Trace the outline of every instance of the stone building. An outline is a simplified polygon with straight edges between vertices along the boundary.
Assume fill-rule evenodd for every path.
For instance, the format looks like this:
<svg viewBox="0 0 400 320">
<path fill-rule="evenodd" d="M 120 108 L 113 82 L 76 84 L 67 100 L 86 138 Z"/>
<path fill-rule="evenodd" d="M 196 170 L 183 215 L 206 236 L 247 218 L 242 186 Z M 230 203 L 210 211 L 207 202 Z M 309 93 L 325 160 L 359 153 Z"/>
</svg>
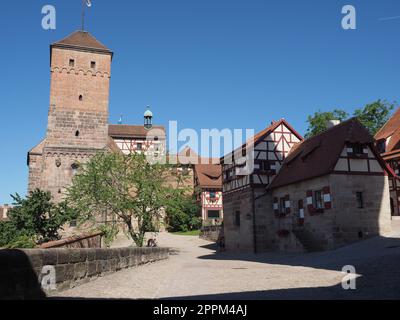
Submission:
<svg viewBox="0 0 400 320">
<path fill-rule="evenodd" d="M 393 170 L 395 172 L 395 176 L 391 177 L 389 181 L 390 187 L 390 202 L 392 215 L 398 217 L 400 216 L 400 177 L 399 179 L 400 171 L 400 107 L 382 128 L 375 134 L 376 146 L 382 157 Z"/>
<path fill-rule="evenodd" d="M 186 147 L 176 155 L 172 154 L 168 154 L 167 158 L 167 162 L 174 165 L 175 174 L 179 174 L 182 178 L 181 181 L 188 190 L 195 195 L 200 208 L 199 216 L 203 219 L 203 224 L 218 224 L 222 222 L 223 218 L 222 185 L 222 169 L 218 159 L 201 157 L 195 151 L 188 147 Z"/>
<path fill-rule="evenodd" d="M 144 125 L 134 125 L 122 124 L 122 117 L 118 124 L 109 124 L 109 93 L 113 52 L 97 40 L 90 33 L 83 31 L 76 31 L 62 40 L 54 43 L 50 47 L 50 69 L 51 73 L 50 102 L 47 131 L 45 138 L 37 145 L 28 152 L 27 161 L 29 168 L 29 179 L 28 192 L 38 188 L 46 191 L 50 191 L 55 202 L 61 201 L 65 194 L 65 189 L 71 183 L 72 179 L 78 168 L 96 154 L 103 151 L 119 152 L 126 155 L 133 153 L 142 153 L 158 158 L 167 156 L 168 161 L 176 164 L 167 183 L 176 184 L 176 175 L 181 175 L 183 183 L 193 191 L 195 187 L 194 171 L 201 158 L 191 150 L 185 149 L 177 155 L 168 155 L 166 149 L 166 131 L 164 127 L 159 125 L 153 125 L 153 114 L 149 108 L 144 112 Z M 218 205 L 219 215 L 222 216 L 222 210 Z M 219 197 L 218 203 L 223 200 Z"/>
<path fill-rule="evenodd" d="M 165 129 L 161 126 L 153 126 L 152 121 L 153 115 L 149 109 L 144 113 L 144 125 L 109 125 L 109 92 L 113 52 L 103 45 L 89 33 L 84 31 L 76 31 L 64 39 L 50 45 L 50 69 L 51 73 L 50 102 L 47 131 L 45 138 L 36 146 L 28 152 L 29 180 L 28 190 L 31 191 L 37 188 L 51 192 L 53 199 L 57 202 L 62 200 L 65 189 L 71 182 L 73 176 L 80 165 L 86 162 L 97 153 L 103 151 L 121 152 L 126 155 L 132 152 L 145 152 L 164 153 Z"/>
<path fill-rule="evenodd" d="M 259 214 L 258 207 L 265 197 L 267 187 L 278 173 L 283 162 L 294 145 L 298 143 L 304 138 L 295 131 L 286 120 L 282 119 L 271 123 L 271 125 L 255 135 L 252 140 L 221 159 L 223 174 L 223 198 L 225 241 L 227 250 L 256 250 L 257 245 L 255 241 L 260 242 L 260 247 L 267 241 L 264 237 L 264 228 L 263 224 L 256 224 L 260 219 L 264 219 L 264 214 L 257 218 Z M 241 168 L 246 165 L 250 168 L 250 163 L 254 163 L 254 170 L 249 170 L 249 172 L 241 172 Z M 254 153 L 249 150 L 253 149 Z M 256 233 L 260 235 L 255 236 Z"/>
<path fill-rule="evenodd" d="M 253 242 L 243 236 L 232 244 L 228 243 L 235 235 L 240 234 L 242 226 L 240 222 L 235 225 L 237 229 L 232 232 L 232 228 L 225 228 L 226 247 L 233 249 L 252 249 L 256 251 L 278 250 L 296 252 L 312 251 L 333 249 L 366 238 L 378 235 L 384 235 L 391 231 L 391 224 L 389 188 L 389 177 L 393 175 L 392 170 L 388 167 L 375 148 L 373 136 L 355 119 L 351 119 L 329 129 L 321 134 L 296 144 L 283 162 L 279 171 L 265 190 L 265 193 L 254 202 L 255 210 L 253 230 L 246 224 L 246 231 L 251 234 Z"/>
<path fill-rule="evenodd" d="M 38 188 L 51 192 L 55 201 L 60 201 L 66 186 L 69 184 L 80 163 L 84 163 L 99 151 L 115 149 L 116 145 L 108 134 L 109 98 L 109 90 L 111 71 L 112 52 L 87 32 L 77 31 L 62 40 L 52 44 L 50 48 L 50 70 L 51 74 L 50 97 L 47 132 L 45 138 L 36 146 L 28 152 L 29 180 L 29 191 Z"/>
<path fill-rule="evenodd" d="M 270 194 L 269 201 L 272 201 L 273 214 L 272 247 L 279 250 L 308 251 L 334 249 L 369 237 L 386 234 L 391 231 L 391 223 L 389 185 L 388 177 L 392 176 L 392 172 L 381 157 L 375 148 L 373 138 L 357 119 L 351 119 L 332 128 L 321 134 L 303 142 L 292 151 L 285 161 L 280 172 L 268 188 Z"/>
</svg>

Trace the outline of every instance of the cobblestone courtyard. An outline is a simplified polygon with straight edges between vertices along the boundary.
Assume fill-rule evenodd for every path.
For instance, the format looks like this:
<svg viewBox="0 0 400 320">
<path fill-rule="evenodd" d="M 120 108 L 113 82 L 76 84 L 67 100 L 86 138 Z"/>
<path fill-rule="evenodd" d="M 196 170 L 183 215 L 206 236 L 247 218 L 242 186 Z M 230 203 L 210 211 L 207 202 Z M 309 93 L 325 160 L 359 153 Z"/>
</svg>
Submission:
<svg viewBox="0 0 400 320">
<path fill-rule="evenodd" d="M 397 225 L 391 237 L 370 239 L 351 246 L 334 251 L 300 255 L 269 253 L 259 255 L 216 253 L 214 244 L 195 237 L 180 236 L 163 233 L 158 236 L 159 245 L 173 248 L 169 260 L 122 271 L 99 279 L 59 294 L 58 297 L 75 298 L 109 298 L 140 299 L 145 298 L 156 299 L 160 298 L 199 299 L 352 299 L 369 298 L 373 299 L 390 298 L 400 298 L 400 229 Z M 356 290 L 343 290 L 341 284 L 343 276 L 341 270 L 344 265 L 353 265 L 357 272 Z M 123 246 L 127 244 L 126 240 L 120 239 L 116 246 Z"/>
</svg>

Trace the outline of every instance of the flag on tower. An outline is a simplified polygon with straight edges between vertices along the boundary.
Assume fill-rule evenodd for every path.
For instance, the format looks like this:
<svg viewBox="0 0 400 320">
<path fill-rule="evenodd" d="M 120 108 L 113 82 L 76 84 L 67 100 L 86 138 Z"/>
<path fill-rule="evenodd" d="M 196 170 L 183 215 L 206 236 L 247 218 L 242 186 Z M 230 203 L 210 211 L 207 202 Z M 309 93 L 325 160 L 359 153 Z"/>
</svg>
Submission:
<svg viewBox="0 0 400 320">
<path fill-rule="evenodd" d="M 93 6 L 92 5 L 91 0 L 86 0 L 86 5 L 89 7 Z"/>
</svg>

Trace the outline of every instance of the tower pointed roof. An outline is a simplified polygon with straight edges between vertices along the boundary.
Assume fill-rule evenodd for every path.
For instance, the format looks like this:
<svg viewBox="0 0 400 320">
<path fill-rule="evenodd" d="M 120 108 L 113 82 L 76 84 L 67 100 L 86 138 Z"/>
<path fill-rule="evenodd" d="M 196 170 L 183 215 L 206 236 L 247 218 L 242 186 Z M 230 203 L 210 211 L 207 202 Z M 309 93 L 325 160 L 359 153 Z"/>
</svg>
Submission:
<svg viewBox="0 0 400 320">
<path fill-rule="evenodd" d="M 99 41 L 87 31 L 76 31 L 63 39 L 52 44 L 50 48 L 67 48 L 85 51 L 96 52 L 108 54 L 113 54 L 113 52 Z"/>
</svg>

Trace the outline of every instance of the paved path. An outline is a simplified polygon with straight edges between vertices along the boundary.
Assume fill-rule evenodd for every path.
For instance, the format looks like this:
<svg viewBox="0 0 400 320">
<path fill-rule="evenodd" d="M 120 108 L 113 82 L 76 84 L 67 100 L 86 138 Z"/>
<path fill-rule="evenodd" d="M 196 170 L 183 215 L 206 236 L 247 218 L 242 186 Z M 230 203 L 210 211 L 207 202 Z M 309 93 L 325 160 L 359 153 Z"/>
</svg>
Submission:
<svg viewBox="0 0 400 320">
<path fill-rule="evenodd" d="M 400 298 L 400 233 L 396 232 L 390 237 L 370 239 L 335 251 L 299 255 L 271 253 L 261 255 L 216 253 L 213 244 L 195 237 L 179 236 L 163 233 L 158 236 L 159 245 L 173 247 L 173 252 L 168 260 L 118 272 L 59 294 L 62 297 L 89 298 L 118 298 L 137 299 L 141 298 L 218 299 L 306 299 L 347 298 L 351 299 L 366 298 Z M 359 276 L 356 281 L 357 290 L 342 290 L 341 282 L 343 275 L 340 271 L 344 265 L 354 265 Z M 119 240 L 118 245 L 126 245 L 126 240 Z"/>
</svg>

